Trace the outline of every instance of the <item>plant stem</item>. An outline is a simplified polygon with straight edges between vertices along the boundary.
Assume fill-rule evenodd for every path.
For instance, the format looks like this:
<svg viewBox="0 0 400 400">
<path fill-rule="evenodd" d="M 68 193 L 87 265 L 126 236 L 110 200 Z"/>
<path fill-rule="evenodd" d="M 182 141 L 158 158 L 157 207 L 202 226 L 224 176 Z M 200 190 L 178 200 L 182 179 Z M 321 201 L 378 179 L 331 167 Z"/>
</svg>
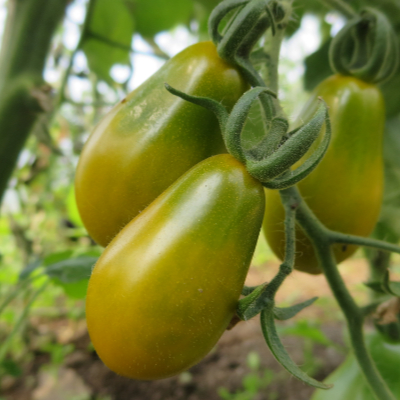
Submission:
<svg viewBox="0 0 400 400">
<path fill-rule="evenodd" d="M 25 307 L 22 313 L 14 325 L 13 329 L 2 344 L 0 348 L 0 366 L 3 361 L 11 344 L 12 340 L 26 319 L 29 313 L 29 311 L 34 302 L 37 298 L 44 290 L 47 286 L 50 281 L 48 279 L 33 295 L 28 303 Z"/>
<path fill-rule="evenodd" d="M 297 215 L 297 221 L 313 244 L 316 253 L 329 285 L 345 316 L 347 321 L 352 347 L 361 369 L 368 384 L 378 400 L 396 400 L 393 396 L 375 366 L 369 354 L 364 341 L 363 328 L 364 314 L 362 309 L 358 307 L 347 288 L 338 270 L 331 247 L 331 232 L 321 224 L 301 197 L 300 193 L 296 187 L 292 187 L 282 191 L 282 200 L 286 203 L 290 199 L 298 204 Z"/>
<path fill-rule="evenodd" d="M 94 10 L 94 6 L 95 0 L 90 0 L 88 4 L 85 18 L 84 22 L 82 26 L 80 38 L 75 48 L 70 56 L 68 65 L 64 73 L 61 83 L 57 98 L 55 110 L 59 108 L 65 99 L 65 92 L 69 77 L 72 70 L 73 65 L 75 57 L 78 52 L 81 48 L 86 38 L 87 33 L 89 30 L 90 21 L 92 17 Z"/>
<path fill-rule="evenodd" d="M 8 5 L 9 10 L 0 58 L 0 153 L 0 202 L 21 150 L 40 112 L 46 109 L 46 102 L 49 102 L 49 87 L 44 84 L 42 76 L 49 47 L 55 30 L 64 13 L 68 0 L 10 0 Z"/>
<path fill-rule="evenodd" d="M 392 252 L 400 254 L 400 246 L 390 243 L 379 240 L 351 235 L 345 234 L 338 232 L 326 230 L 330 244 L 336 243 L 347 244 L 353 244 L 361 246 L 369 247 L 385 251 Z"/>
<path fill-rule="evenodd" d="M 278 70 L 281 45 L 284 37 L 286 27 L 291 15 L 291 5 L 292 1 L 287 1 L 280 3 L 284 9 L 284 19 L 278 23 L 274 35 L 271 29 L 266 32 L 265 36 L 264 51 L 267 55 L 267 63 L 262 67 L 261 74 L 268 88 L 269 88 L 274 92 L 278 94 L 279 82 L 279 72 Z M 274 104 L 277 110 L 277 114 L 283 116 L 284 114 L 280 104 L 278 100 L 274 100 Z"/>
<path fill-rule="evenodd" d="M 285 229 L 285 254 L 283 263 L 281 264 L 277 274 L 268 285 L 266 291 L 267 297 L 271 299 L 272 304 L 276 293 L 288 275 L 292 272 L 294 267 L 296 243 L 295 233 L 296 213 L 297 205 L 289 195 L 289 197 L 285 191 L 281 191 L 282 200 L 285 211 L 285 219 L 284 223 Z"/>
<path fill-rule="evenodd" d="M 10 302 L 16 298 L 25 288 L 29 282 L 29 280 L 24 280 L 26 281 L 18 282 L 16 285 L 7 295 L 6 297 L 0 305 L 0 316 L 4 310 Z"/>
</svg>

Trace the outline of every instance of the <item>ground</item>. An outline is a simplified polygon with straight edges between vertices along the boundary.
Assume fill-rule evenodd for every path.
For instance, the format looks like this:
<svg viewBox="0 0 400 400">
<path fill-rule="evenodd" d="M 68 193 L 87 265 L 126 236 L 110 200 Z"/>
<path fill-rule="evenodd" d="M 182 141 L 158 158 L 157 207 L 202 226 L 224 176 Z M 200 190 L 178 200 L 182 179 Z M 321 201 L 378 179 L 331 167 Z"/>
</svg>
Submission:
<svg viewBox="0 0 400 400">
<path fill-rule="evenodd" d="M 5 377 L 1 381 L 3 390 L 0 399 L 13 400 L 215 400 L 221 399 L 244 400 L 309 400 L 313 389 L 289 375 L 274 359 L 263 339 L 258 318 L 237 324 L 232 330 L 226 331 L 213 351 L 201 362 L 186 372 L 176 377 L 157 381 L 135 381 L 118 376 L 103 365 L 90 344 L 84 320 L 72 320 L 64 318 L 46 320 L 32 320 L 32 335 L 51 333 L 58 344 L 70 349 L 57 367 L 48 367 L 50 359 L 49 353 L 35 350 L 34 339 L 32 343 L 33 357 L 24 369 L 23 375 L 17 378 Z M 321 297 L 315 304 L 303 311 L 293 320 L 278 323 L 285 347 L 296 363 L 308 371 L 318 380 L 322 380 L 341 363 L 347 353 L 343 342 L 344 322 L 323 276 L 312 276 L 295 271 L 286 281 L 277 296 L 277 305 L 286 306 L 317 296 Z M 344 277 L 359 302 L 366 301 L 366 291 L 362 284 L 367 278 L 367 267 L 362 259 L 352 259 L 341 266 Z M 276 260 L 251 269 L 246 284 L 253 285 L 270 280 L 279 266 Z"/>
</svg>

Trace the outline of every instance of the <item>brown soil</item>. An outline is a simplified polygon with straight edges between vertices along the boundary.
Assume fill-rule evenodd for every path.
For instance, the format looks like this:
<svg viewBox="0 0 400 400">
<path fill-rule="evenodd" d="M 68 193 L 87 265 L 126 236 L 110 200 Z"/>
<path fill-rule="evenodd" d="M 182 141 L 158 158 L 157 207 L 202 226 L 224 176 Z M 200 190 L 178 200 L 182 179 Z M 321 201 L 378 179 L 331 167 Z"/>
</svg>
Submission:
<svg viewBox="0 0 400 400">
<path fill-rule="evenodd" d="M 214 350 L 201 362 L 180 376 L 157 381 L 137 381 L 124 378 L 117 375 L 104 366 L 90 346 L 90 341 L 85 328 L 84 321 L 74 322 L 65 319 L 41 323 L 40 333 L 51 331 L 57 343 L 74 344 L 74 351 L 65 358 L 63 365 L 59 367 L 58 377 L 50 379 L 49 374 L 43 373 L 43 366 L 50 362 L 48 354 L 33 350 L 33 359 L 27 364 L 22 377 L 18 378 L 0 380 L 3 390 L 0 394 L 0 400 L 69 400 L 74 398 L 81 400 L 220 400 L 219 388 L 223 387 L 232 393 L 243 390 L 243 378 L 252 373 L 246 361 L 250 352 L 256 352 L 260 358 L 260 368 L 256 373 L 261 377 L 267 370 L 272 371 L 273 377 L 272 382 L 259 390 L 257 394 L 240 400 L 309 400 L 314 389 L 294 378 L 276 362 L 265 343 L 259 324 L 259 320 L 256 318 L 250 321 L 238 323 L 231 331 L 226 331 Z M 324 297 L 312 306 L 300 313 L 296 318 L 320 322 L 325 335 L 335 343 L 342 345 L 343 321 L 323 276 L 315 276 L 294 272 L 284 284 L 277 297 L 277 304 L 285 306 L 317 296 Z M 344 357 L 335 347 L 313 344 L 311 350 L 315 379 L 322 380 L 340 364 Z M 361 260 L 353 260 L 341 268 L 347 282 L 358 300 L 363 301 L 366 297 L 366 292 L 361 284 L 366 278 L 366 266 Z M 300 366 L 308 362 L 304 357 L 305 349 L 311 342 L 304 338 L 286 335 L 283 339 L 284 345 L 295 362 Z M 270 280 L 276 272 L 278 265 L 275 261 L 261 267 L 251 269 L 246 284 L 253 285 Z M 82 397 L 65 397 L 66 390 L 59 387 L 75 388 Z M 294 320 L 287 322 L 279 322 L 279 327 L 293 326 Z M 64 387 L 60 381 L 64 380 Z"/>
</svg>

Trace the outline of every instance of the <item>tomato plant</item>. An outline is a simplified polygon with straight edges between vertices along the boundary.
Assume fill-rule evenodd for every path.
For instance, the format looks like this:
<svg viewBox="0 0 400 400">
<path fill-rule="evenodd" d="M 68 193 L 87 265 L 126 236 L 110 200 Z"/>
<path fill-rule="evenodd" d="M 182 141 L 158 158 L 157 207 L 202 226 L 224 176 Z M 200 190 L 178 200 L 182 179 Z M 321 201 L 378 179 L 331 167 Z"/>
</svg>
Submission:
<svg viewBox="0 0 400 400">
<path fill-rule="evenodd" d="M 335 231 L 367 237 L 372 231 L 377 221 L 381 205 L 383 186 L 383 166 L 382 143 L 385 115 L 383 100 L 377 85 L 366 83 L 356 78 L 334 75 L 324 81 L 317 87 L 302 113 L 300 123 L 308 119 L 315 111 L 318 97 L 322 97 L 330 108 L 329 110 L 332 126 L 332 138 L 331 143 L 323 159 L 311 174 L 297 185 L 305 201 L 321 222 L 328 228 Z M 266 211 L 264 223 L 264 230 L 268 243 L 277 256 L 282 259 L 285 245 L 283 225 L 284 212 L 278 191 L 266 190 Z M 321 272 L 312 245 L 301 229 L 297 227 L 296 255 L 295 268 L 309 273 L 316 274 Z M 337 262 L 341 262 L 353 254 L 357 247 L 353 245 L 342 245 L 336 244 L 333 248 Z"/>
<path fill-rule="evenodd" d="M 198 162 L 208 157 L 225 151 L 217 120 L 211 112 L 184 101 L 168 93 L 164 87 L 164 81 L 190 94 L 210 97 L 230 108 L 248 87 L 236 68 L 219 58 L 213 42 L 201 42 L 189 47 L 171 59 L 153 76 L 113 108 L 95 128 L 83 150 L 76 173 L 75 185 L 77 204 L 83 223 L 94 240 L 104 246 L 133 218 L 180 176 Z"/>
<path fill-rule="evenodd" d="M 198 164 L 179 179 L 121 231 L 108 246 L 94 268 L 88 288 L 86 311 L 89 333 L 98 354 L 106 365 L 119 374 L 138 379 L 159 379 L 179 373 L 196 363 L 210 351 L 228 325 L 235 311 L 261 227 L 265 204 L 262 185 L 248 174 L 244 166 L 230 155 L 217 155 Z"/>
</svg>

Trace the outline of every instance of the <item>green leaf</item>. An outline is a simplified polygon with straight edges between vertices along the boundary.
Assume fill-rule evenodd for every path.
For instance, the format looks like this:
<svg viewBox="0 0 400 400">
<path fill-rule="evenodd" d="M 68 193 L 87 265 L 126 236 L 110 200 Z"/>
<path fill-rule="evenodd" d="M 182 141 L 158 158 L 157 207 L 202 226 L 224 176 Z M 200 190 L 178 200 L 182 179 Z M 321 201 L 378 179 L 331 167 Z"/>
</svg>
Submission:
<svg viewBox="0 0 400 400">
<path fill-rule="evenodd" d="M 246 150 L 250 149 L 257 145 L 263 138 L 265 134 L 265 130 L 261 105 L 259 101 L 254 101 L 251 107 L 247 118 L 243 128 L 241 136 L 242 144 Z"/>
<path fill-rule="evenodd" d="M 146 37 L 151 37 L 162 31 L 169 30 L 179 24 L 187 24 L 193 11 L 193 2 L 190 0 L 176 0 L 172 3 L 164 0 L 128 0 L 127 3 L 134 16 L 136 25 L 136 30 L 142 35 Z"/>
<path fill-rule="evenodd" d="M 395 297 L 400 297 L 400 282 L 396 282 L 398 281 L 394 282 L 389 282 L 389 286 L 393 295 L 397 296 Z"/>
<path fill-rule="evenodd" d="M 90 277 L 92 269 L 97 260 L 97 257 L 85 256 L 82 256 L 61 261 L 60 261 L 50 265 L 45 269 L 45 273 L 51 278 L 55 278 L 60 281 L 64 283 L 73 283 L 88 279 Z"/>
<path fill-rule="evenodd" d="M 132 15 L 124 0 L 116 0 L 112 1 L 104 0 L 96 0 L 90 15 L 90 19 L 87 30 L 85 39 L 83 43 L 82 48 L 87 58 L 90 69 L 102 80 L 112 83 L 111 77 L 109 73 L 112 66 L 116 64 L 130 65 L 130 60 L 129 58 L 132 38 L 134 31 L 134 23 Z"/>
<path fill-rule="evenodd" d="M 38 259 L 28 264 L 27 267 L 22 270 L 19 276 L 19 281 L 25 280 L 26 279 L 30 276 L 33 271 L 37 269 L 41 264 L 42 266 L 42 260 Z"/>
<path fill-rule="evenodd" d="M 382 282 L 366 282 L 363 284 L 372 290 L 376 292 L 381 294 L 385 294 L 386 292 L 382 287 Z"/>
<path fill-rule="evenodd" d="M 46 256 L 43 261 L 44 266 L 49 266 L 58 262 L 69 259 L 72 256 L 73 252 L 72 250 L 67 250 L 60 252 L 52 253 Z"/>
<path fill-rule="evenodd" d="M 261 312 L 266 306 L 269 300 L 266 294 L 267 282 L 255 288 L 249 295 L 239 301 L 236 312 L 239 318 L 245 321 L 252 318 Z"/>
<path fill-rule="evenodd" d="M 242 290 L 242 293 L 240 293 L 244 296 L 246 296 L 253 292 L 257 287 L 260 287 L 258 286 L 254 286 L 248 287 L 250 286 L 244 286 Z"/>
<path fill-rule="evenodd" d="M 57 285 L 62 287 L 65 293 L 69 298 L 76 299 L 81 299 L 85 298 L 89 281 L 89 279 L 84 279 L 77 282 L 69 283 L 65 283 L 56 278 L 53 278 L 53 282 Z"/>
<path fill-rule="evenodd" d="M 311 91 L 322 81 L 329 76 L 333 74 L 329 62 L 329 56 L 328 56 L 331 40 L 328 40 L 316 51 L 309 56 L 305 60 L 305 68 L 306 68 L 304 76 L 304 86 L 307 91 Z"/>
<path fill-rule="evenodd" d="M 274 307 L 274 315 L 275 319 L 280 320 L 286 320 L 292 318 L 305 308 L 309 306 L 313 303 L 319 298 L 315 297 L 308 300 L 290 307 L 284 308 L 282 308 Z"/>
<path fill-rule="evenodd" d="M 327 385 L 312 378 L 299 368 L 292 360 L 281 342 L 276 330 L 274 318 L 274 313 L 272 309 L 266 309 L 261 312 L 261 325 L 264 337 L 272 353 L 279 363 L 289 372 L 294 376 L 303 382 L 317 388 L 328 389 L 333 385 Z"/>
<path fill-rule="evenodd" d="M 391 282 L 390 279 L 389 271 L 386 271 L 382 285 L 382 286 L 386 293 L 390 294 L 397 297 L 400 297 L 400 282 Z"/>
</svg>

